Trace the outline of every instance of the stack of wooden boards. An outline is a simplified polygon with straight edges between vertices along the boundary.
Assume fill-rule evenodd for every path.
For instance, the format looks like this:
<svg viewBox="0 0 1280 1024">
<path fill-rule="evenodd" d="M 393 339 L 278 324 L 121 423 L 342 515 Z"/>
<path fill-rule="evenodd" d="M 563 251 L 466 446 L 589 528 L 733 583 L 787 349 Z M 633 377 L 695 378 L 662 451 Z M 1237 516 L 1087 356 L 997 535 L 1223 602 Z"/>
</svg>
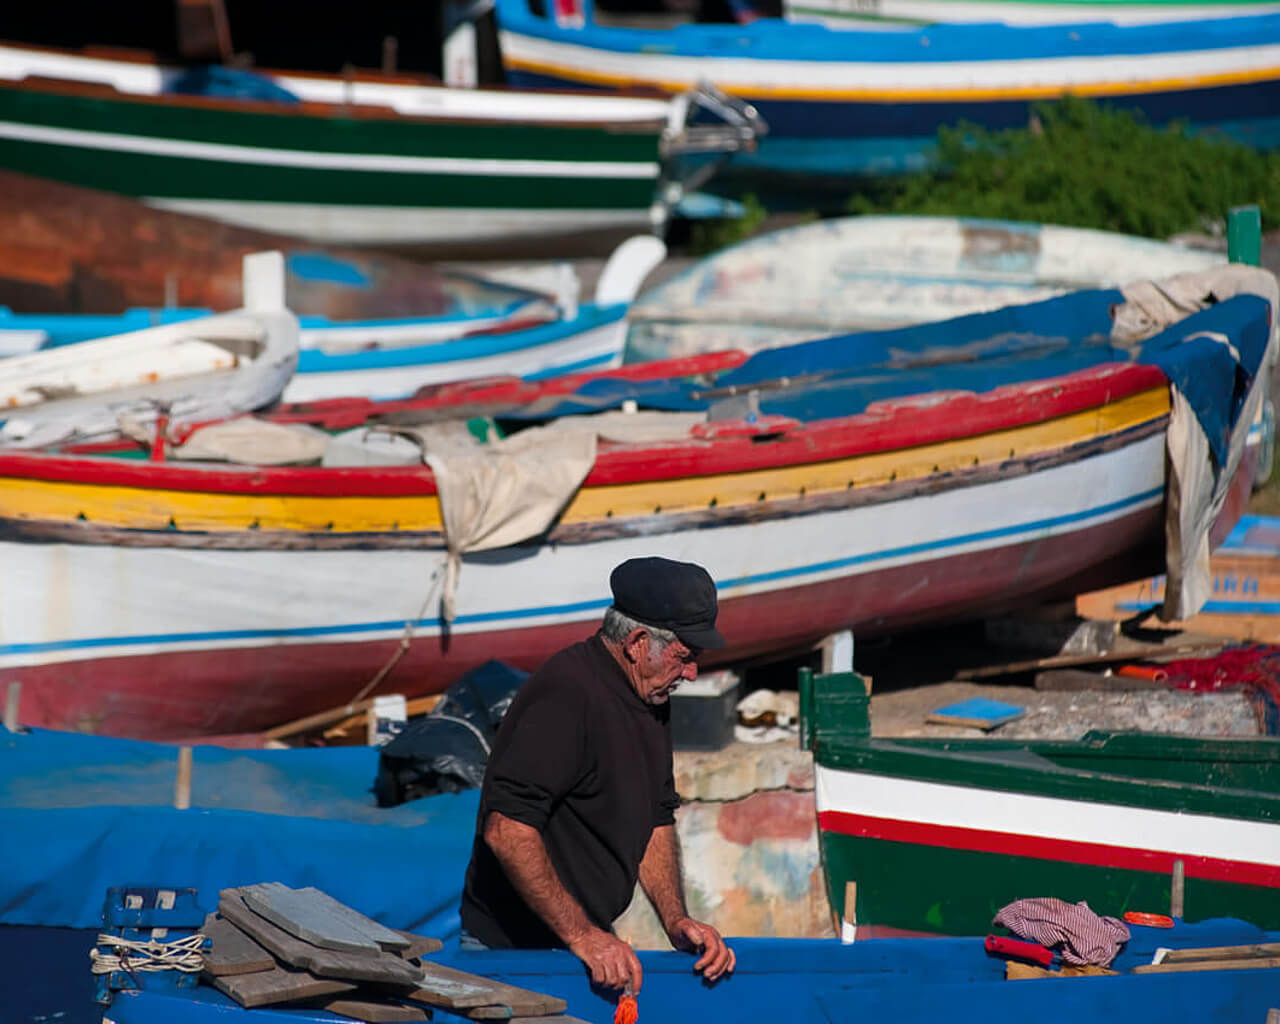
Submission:
<svg viewBox="0 0 1280 1024">
<path fill-rule="evenodd" d="M 1173 949 L 1159 948 L 1151 963 L 1132 966 L 1132 974 L 1157 974 L 1217 970 L 1267 969 L 1280 966 L 1280 943 L 1261 943 L 1256 944 Z M 1006 966 L 1006 977 L 1011 980 L 1096 975 L 1115 975 L 1117 971 L 1091 965 L 1063 967 L 1059 969 L 1050 969 L 1010 960 Z"/>
<path fill-rule="evenodd" d="M 1158 949 L 1152 964 L 1135 966 L 1132 973 L 1168 973 L 1194 971 L 1219 970 L 1264 969 L 1280 966 L 1280 943 L 1261 943 L 1257 944 L 1173 949 Z"/>
<path fill-rule="evenodd" d="M 569 1024 L 564 1000 L 421 960 L 442 947 L 440 941 L 387 928 L 314 888 L 295 889 L 273 882 L 222 890 L 217 913 L 208 915 L 202 931 L 210 941 L 203 978 L 246 1008 L 273 1005 L 302 1005 L 369 1022 L 415 1022 L 431 1020 L 433 1008 L 471 1019 L 536 1020 L 541 1024 Z"/>
</svg>

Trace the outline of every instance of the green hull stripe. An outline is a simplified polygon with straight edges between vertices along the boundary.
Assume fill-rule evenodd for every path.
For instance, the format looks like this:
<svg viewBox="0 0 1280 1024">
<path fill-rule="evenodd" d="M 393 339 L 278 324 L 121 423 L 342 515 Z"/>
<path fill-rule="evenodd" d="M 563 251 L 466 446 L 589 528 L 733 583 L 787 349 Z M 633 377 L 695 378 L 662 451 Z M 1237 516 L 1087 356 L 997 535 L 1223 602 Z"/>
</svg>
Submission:
<svg viewBox="0 0 1280 1024">
<path fill-rule="evenodd" d="M 88 151 L 77 147 L 31 143 L 0 139 L 0 165 L 15 171 L 127 195 L 180 199 L 208 199 L 429 208 L 474 208 L 576 210 L 647 209 L 653 200 L 654 181 L 607 178 L 540 178 L 392 172 L 261 165 L 110 151 Z"/>
<path fill-rule="evenodd" d="M 995 913 L 1010 902 L 1025 897 L 1053 896 L 1071 902 L 1085 900 L 1097 914 L 1119 916 L 1128 910 L 1169 913 L 1172 880 L 1168 874 L 1022 857 L 1010 854 L 947 849 L 822 832 L 821 847 L 832 908 L 849 918 L 844 902 L 847 881 L 856 881 L 856 923 L 955 935 L 980 934 L 989 930 Z M 1280 928 L 1280 889 L 1187 877 L 1185 884 L 1184 919 L 1192 921 L 1221 916 L 1237 917 L 1269 929 Z"/>
<path fill-rule="evenodd" d="M 583 161 L 510 160 L 348 153 L 323 153 L 165 139 L 97 131 L 89 132 L 0 121 L 0 138 L 91 150 L 194 159 L 220 163 L 239 163 L 286 167 L 416 174 L 445 174 L 499 177 L 597 177 L 653 180 L 659 171 L 657 163 L 604 163 Z"/>
</svg>

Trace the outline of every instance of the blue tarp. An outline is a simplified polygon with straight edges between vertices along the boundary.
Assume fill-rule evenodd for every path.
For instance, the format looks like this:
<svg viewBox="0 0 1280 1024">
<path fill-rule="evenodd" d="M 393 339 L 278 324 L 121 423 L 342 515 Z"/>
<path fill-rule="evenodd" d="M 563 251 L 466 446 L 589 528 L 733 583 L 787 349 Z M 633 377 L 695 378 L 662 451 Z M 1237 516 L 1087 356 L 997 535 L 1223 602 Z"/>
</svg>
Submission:
<svg viewBox="0 0 1280 1024">
<path fill-rule="evenodd" d="M 202 906 L 213 908 L 220 888 L 273 880 L 295 887 L 314 885 L 390 926 L 446 937 L 458 932 L 457 907 L 474 828 L 478 794 L 441 795 L 382 810 L 375 806 L 371 788 L 377 769 L 378 749 L 366 747 L 254 751 L 195 746 L 190 810 L 172 807 L 178 754 L 175 746 L 37 730 L 15 736 L 0 729 L 0 854 L 6 869 L 0 876 L 0 923 L 90 928 L 100 923 L 105 889 L 121 885 L 165 885 L 199 888 Z"/>
<path fill-rule="evenodd" d="M 720 397 L 756 390 L 761 413 L 786 416 L 807 422 L 859 414 L 874 402 L 942 391 L 988 392 L 1000 387 L 1047 379 L 1109 363 L 1138 362 L 1156 366 L 1183 392 L 1200 422 L 1219 465 L 1224 464 L 1227 444 L 1249 387 L 1265 355 L 1270 331 L 1270 305 L 1258 295 L 1240 295 L 1191 315 L 1132 349 L 1111 343 L 1112 308 L 1126 301 L 1120 290 L 1083 290 L 1036 303 L 893 330 L 849 334 L 757 352 L 739 367 L 722 374 L 710 385 L 668 380 L 634 381 L 613 378 L 593 380 L 548 408 L 528 407 L 516 415 L 532 419 L 617 408 L 628 398 L 649 409 L 690 410 L 711 408 Z"/>
<path fill-rule="evenodd" d="M 828 939 L 732 939 L 739 960 L 735 973 L 723 982 L 707 986 L 691 969 L 692 957 L 677 952 L 641 952 L 644 981 L 637 998 L 641 1020 L 678 1024 L 728 1021 L 737 1024 L 813 1024 L 861 1020 L 925 1024 L 993 1024 L 1018 1021 L 1091 1022 L 1095 1024 L 1235 1024 L 1262 1019 L 1273 1002 L 1280 970 L 1212 971 L 1010 982 L 1005 979 L 1005 960 L 985 954 L 981 937 L 884 939 L 844 944 Z M 583 967 L 566 951 L 462 952 L 447 948 L 431 960 L 567 1000 L 567 1013 L 575 1019 L 606 1024 L 613 1019 L 615 996 L 590 989 Z M 177 996 L 160 993 L 116 997 L 109 1016 L 120 1024 L 211 1024 L 233 1018 L 248 1024 L 338 1023 L 343 1019 L 318 1010 L 260 1010 L 242 1012 L 213 990 L 201 988 Z M 1122 972 L 1139 963 L 1149 963 L 1157 946 L 1207 946 L 1274 941 L 1275 936 L 1238 921 L 1221 920 L 1166 930 L 1134 927 L 1128 950 L 1114 964 Z"/>
<path fill-rule="evenodd" d="M 296 104 L 300 102 L 297 96 L 265 75 L 250 71 L 217 65 L 209 65 L 186 70 L 168 83 L 165 90 L 169 93 L 254 100 L 289 104 Z"/>
</svg>

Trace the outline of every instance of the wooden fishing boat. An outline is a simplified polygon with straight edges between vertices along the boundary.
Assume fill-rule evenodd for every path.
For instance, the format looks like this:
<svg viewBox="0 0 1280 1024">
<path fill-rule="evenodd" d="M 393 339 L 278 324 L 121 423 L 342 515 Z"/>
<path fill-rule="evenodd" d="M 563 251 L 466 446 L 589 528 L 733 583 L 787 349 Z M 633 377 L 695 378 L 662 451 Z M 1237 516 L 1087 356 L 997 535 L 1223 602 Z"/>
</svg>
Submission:
<svg viewBox="0 0 1280 1024">
<path fill-rule="evenodd" d="M 580 303 L 576 293 L 553 297 L 507 287 L 491 287 L 493 306 L 468 311 L 466 302 L 456 303 L 463 311 L 446 315 L 337 321 L 320 316 L 301 317 L 296 369 L 283 386 L 284 401 L 304 401 L 353 395 L 380 398 L 403 398 L 424 385 L 506 373 L 533 378 L 619 364 L 626 330 L 625 314 L 643 279 L 665 255 L 665 245 L 653 235 L 641 235 L 621 244 L 604 267 L 593 301 Z M 51 349 L 82 342 L 85 337 L 122 334 L 140 324 L 179 324 L 207 314 L 197 309 L 132 310 L 116 315 L 54 314 L 15 314 L 0 308 L 0 346 L 11 336 Z M 79 347 L 54 356 L 50 353 L 27 362 L 73 364 L 85 350 Z M 133 360 L 146 371 L 155 371 L 140 351 Z M 476 282 L 472 290 L 482 294 L 486 286 Z"/>
<path fill-rule="evenodd" d="M 1137 276 L 1159 278 L 1225 264 L 1225 256 L 1118 233 L 1025 222 L 926 216 L 866 216 L 828 219 L 760 235 L 717 252 L 641 296 L 628 313 L 627 361 L 681 356 L 728 346 L 751 350 L 805 340 L 837 332 L 893 328 L 1046 299 L 1073 289 L 1120 286 Z"/>
<path fill-rule="evenodd" d="M 1132 2 L 1125 0 L 784 0 L 784 14 L 789 21 L 814 22 L 833 28 L 862 27 L 877 23 L 999 22 L 1020 25 L 1050 25 L 1104 22 L 1127 24 L 1192 21 L 1280 13 L 1280 6 L 1267 0 L 1208 0 L 1139 0 Z"/>
<path fill-rule="evenodd" d="M 321 242 L 474 249 L 488 243 L 537 238 L 545 248 L 555 236 L 615 237 L 662 229 L 682 190 L 670 160 L 687 144 L 699 149 L 748 144 L 754 134 L 684 125 L 698 105 L 687 96 L 674 103 L 655 97 L 457 91 L 411 79 L 377 76 L 341 77 L 283 73 L 254 75 L 257 99 L 208 94 L 201 76 L 152 63 L 0 45 L 0 167 L 140 198 L 155 206 Z"/>
<path fill-rule="evenodd" d="M 1000 906 L 1029 895 L 1051 895 L 1118 915 L 1126 911 L 1171 913 L 1191 921 L 1237 914 L 1266 928 L 1280 924 L 1280 740 L 1089 732 L 1074 741 L 912 738 L 872 739 L 868 697 L 862 678 L 848 672 L 815 677 L 803 672 L 801 699 L 815 756 L 815 788 L 823 861 L 833 907 L 848 923 L 849 932 L 963 934 L 985 929 Z"/>
<path fill-rule="evenodd" d="M 753 106 L 770 128 L 755 152 L 735 154 L 723 172 L 767 177 L 774 186 L 786 186 L 780 175 L 800 175 L 808 189 L 825 180 L 847 186 L 852 175 L 922 169 L 929 163 L 938 129 L 963 120 L 991 130 L 1026 126 L 1034 103 L 1073 94 L 1142 113 L 1155 126 L 1184 121 L 1192 131 L 1213 130 L 1266 149 L 1280 141 L 1277 95 L 1280 90 L 1280 16 L 1272 14 L 1164 24 L 1039 26 L 948 24 L 840 31 L 765 18 L 745 25 L 685 24 L 667 30 L 597 23 L 588 3 L 579 3 L 576 18 L 534 13 L 529 0 L 496 0 L 501 56 L 510 83 L 526 88 L 584 84 L 604 89 L 651 85 L 672 92 L 704 79 Z"/>
<path fill-rule="evenodd" d="M 1216 514 L 1225 534 L 1248 490 L 1243 443 L 1275 358 L 1270 300 L 1246 292 L 1174 322 L 1134 348 L 1112 347 L 1111 332 L 1133 305 L 1120 290 L 1096 290 L 945 322 L 745 354 L 734 351 L 526 383 L 514 379 L 445 385 L 400 403 L 337 400 L 284 407 L 272 419 L 335 431 L 320 464 L 276 467 L 139 459 L 146 449 L 0 452 L 0 554 L 15 585 L 0 592 L 0 669 L 22 684 L 24 722 L 151 737 L 247 731 L 345 702 L 364 687 L 411 693 L 441 689 L 468 668 L 493 657 L 525 669 L 593 630 L 608 601 L 607 568 L 639 553 L 700 561 L 718 582 L 726 660 L 804 646 L 838 629 L 883 630 L 1056 596 L 1159 569 L 1167 512 L 1185 553 L 1198 551 Z M 420 430 L 414 442 L 389 436 L 417 424 L 478 419 L 516 435 L 453 461 Z M 466 476 L 471 469 L 490 480 L 562 487 L 512 497 L 518 531 L 493 493 Z M 1172 403 L 1192 436 L 1209 439 L 1196 455 L 1165 450 Z M 1204 486 L 1185 476 L 1183 502 L 1165 503 L 1167 457 L 1185 474 L 1200 466 Z M 1205 330 L 1232 340 L 1232 348 L 1203 341 Z M 1235 380 L 1250 381 L 1246 402 L 1235 395 Z"/>
<path fill-rule="evenodd" d="M 74 440 L 107 440 L 127 429 L 154 430 L 155 423 L 192 422 L 234 416 L 269 406 L 278 400 L 298 363 L 298 324 L 284 305 L 284 260 L 278 251 L 244 257 L 245 308 L 228 313 L 205 315 L 110 336 L 71 347 L 38 352 L 0 362 L 0 405 L 7 415 L 0 427 L 0 443 L 34 447 Z"/>
<path fill-rule="evenodd" d="M 665 258 L 666 246 L 653 235 L 639 235 L 622 243 L 606 262 L 591 301 L 578 303 L 576 295 L 560 300 L 555 318 L 512 316 L 506 323 L 467 331 L 426 336 L 411 325 L 368 322 L 352 325 L 325 325 L 311 338 L 315 343 L 299 352 L 298 370 L 285 388 L 282 399 L 289 402 L 310 401 L 356 395 L 377 398 L 403 397 L 424 386 L 504 374 L 531 379 L 616 366 L 621 362 L 627 329 L 626 314 L 644 279 Z"/>
</svg>

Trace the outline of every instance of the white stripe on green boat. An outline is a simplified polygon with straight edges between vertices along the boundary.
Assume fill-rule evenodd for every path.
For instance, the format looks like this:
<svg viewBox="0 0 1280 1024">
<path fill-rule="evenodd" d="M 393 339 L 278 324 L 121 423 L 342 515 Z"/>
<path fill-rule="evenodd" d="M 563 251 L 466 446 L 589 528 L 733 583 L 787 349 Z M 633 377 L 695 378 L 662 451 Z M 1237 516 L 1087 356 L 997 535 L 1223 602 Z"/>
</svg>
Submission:
<svg viewBox="0 0 1280 1024">
<path fill-rule="evenodd" d="M 384 154 L 324 153 L 311 150 L 268 149 L 220 143 L 197 142 L 104 132 L 91 132 L 0 120 L 0 137 L 47 144 L 224 162 L 317 169 L 373 171 L 412 174 L 452 174 L 482 176 L 500 176 L 650 179 L 659 173 L 657 162 L 622 162 L 401 156 Z"/>
</svg>

